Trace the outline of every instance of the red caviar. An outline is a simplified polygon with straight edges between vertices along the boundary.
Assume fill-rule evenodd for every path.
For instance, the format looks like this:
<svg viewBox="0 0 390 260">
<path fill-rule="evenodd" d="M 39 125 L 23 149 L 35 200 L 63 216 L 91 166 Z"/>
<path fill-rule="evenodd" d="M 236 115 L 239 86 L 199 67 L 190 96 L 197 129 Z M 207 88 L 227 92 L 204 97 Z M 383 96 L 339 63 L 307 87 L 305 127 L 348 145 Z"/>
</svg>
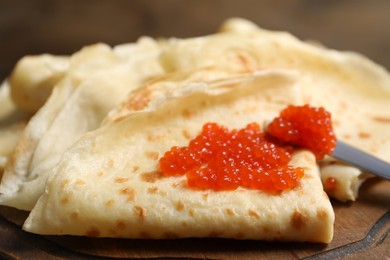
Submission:
<svg viewBox="0 0 390 260">
<path fill-rule="evenodd" d="M 253 123 L 240 130 L 234 130 L 230 131 L 224 127 L 214 123 L 206 123 L 203 128 L 201 134 L 191 141 L 187 147 L 174 147 L 163 156 L 160 160 L 160 168 L 165 176 L 173 176 L 186 174 L 188 184 L 191 188 L 198 189 L 231 190 L 235 190 L 240 186 L 251 189 L 255 189 L 271 191 L 280 191 L 293 188 L 298 185 L 299 180 L 303 175 L 303 168 L 294 168 L 287 165 L 291 157 L 291 147 L 278 145 L 269 141 L 264 135 L 257 123 Z"/>
<path fill-rule="evenodd" d="M 188 146 L 182 147 L 172 147 L 160 160 L 160 169 L 165 176 L 175 176 L 186 175 L 189 187 L 196 189 L 234 190 L 241 186 L 245 188 L 263 190 L 271 192 L 278 192 L 296 187 L 304 174 L 303 168 L 288 166 L 293 150 L 289 143 L 302 146 L 313 151 L 318 159 L 332 152 L 336 143 L 335 136 L 332 129 L 330 113 L 321 108 L 306 106 L 289 106 L 281 112 L 280 116 L 274 119 L 268 127 L 266 136 L 257 123 L 251 123 L 242 129 L 230 131 L 223 126 L 213 123 L 205 124 L 200 134 L 190 142 Z"/>
<path fill-rule="evenodd" d="M 312 107 L 308 105 L 300 106 L 290 106 L 280 112 L 280 116 L 276 118 L 268 125 L 267 132 L 281 141 L 307 148 L 313 152 L 316 155 L 317 159 L 322 159 L 327 154 L 331 154 L 335 148 L 336 142 L 336 138 L 332 128 L 331 119 L 331 114 L 321 107 Z"/>
<path fill-rule="evenodd" d="M 329 190 L 335 190 L 337 187 L 337 180 L 333 177 L 328 177 L 327 179 L 326 177 L 325 184 L 325 188 L 327 188 Z"/>
</svg>

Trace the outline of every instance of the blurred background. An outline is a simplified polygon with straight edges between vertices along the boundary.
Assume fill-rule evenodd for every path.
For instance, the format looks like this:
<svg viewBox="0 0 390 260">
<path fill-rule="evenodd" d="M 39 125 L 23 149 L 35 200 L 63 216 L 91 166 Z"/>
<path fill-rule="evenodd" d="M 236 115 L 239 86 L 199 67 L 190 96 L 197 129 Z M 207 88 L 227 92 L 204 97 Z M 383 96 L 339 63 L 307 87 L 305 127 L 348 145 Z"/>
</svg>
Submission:
<svg viewBox="0 0 390 260">
<path fill-rule="evenodd" d="M 113 45 L 134 41 L 142 35 L 157 37 L 187 37 L 211 34 L 217 30 L 222 21 L 233 16 L 246 18 L 267 29 L 288 31 L 302 39 L 316 40 L 331 48 L 342 50 L 352 50 L 363 54 L 390 70 L 390 0 L 384 0 L 242 0 L 117 0 L 113 1 L 103 0 L 28 0 L 0 0 L 0 78 L 4 79 L 11 71 L 15 63 L 24 55 L 45 53 L 60 54 L 72 54 L 84 45 L 100 42 L 104 42 Z"/>
</svg>

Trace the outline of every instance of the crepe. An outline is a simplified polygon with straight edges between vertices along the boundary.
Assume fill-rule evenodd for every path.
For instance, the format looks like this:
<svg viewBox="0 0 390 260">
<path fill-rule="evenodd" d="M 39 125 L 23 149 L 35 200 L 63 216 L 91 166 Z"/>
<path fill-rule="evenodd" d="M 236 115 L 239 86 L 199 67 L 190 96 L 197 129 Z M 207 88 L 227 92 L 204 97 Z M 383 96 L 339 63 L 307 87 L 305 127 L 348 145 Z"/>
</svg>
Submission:
<svg viewBox="0 0 390 260">
<path fill-rule="evenodd" d="M 16 107 L 10 96 L 10 88 L 7 80 L 0 85 L 0 178 L 1 178 L 4 168 L 8 160 L 9 155 L 11 154 L 16 144 L 18 139 L 26 124 L 30 116 L 29 114 L 22 110 Z"/>
<path fill-rule="evenodd" d="M 344 202 L 349 200 L 354 201 L 358 197 L 359 189 L 363 182 L 369 178 L 373 177 L 372 175 L 361 170 L 355 167 L 345 164 L 339 162 L 337 163 L 333 160 L 327 160 L 320 164 L 321 174 L 321 179 L 324 184 L 324 189 L 329 196 L 337 199 Z M 328 184 L 329 181 L 335 181 L 335 184 Z"/>
<path fill-rule="evenodd" d="M 271 120 L 288 104 L 301 102 L 299 78 L 297 74 L 282 70 L 266 70 L 255 73 L 232 74 L 226 75 L 218 69 L 206 69 L 192 72 L 179 72 L 164 76 L 132 93 L 124 104 L 132 114 L 121 118 L 85 135 L 64 154 L 48 179 L 45 191 L 30 214 L 23 227 L 27 231 L 40 234 L 65 234 L 104 237 L 149 238 L 219 237 L 247 239 L 307 241 L 328 243 L 332 240 L 334 215 L 329 199 L 323 191 L 314 155 L 307 151 L 299 151 L 294 154 L 291 165 L 304 167 L 305 174 L 298 187 L 278 194 L 240 188 L 234 191 L 194 190 L 188 187 L 183 177 L 163 177 L 158 170 L 158 160 L 170 147 L 187 145 L 190 139 L 196 136 L 206 122 L 217 122 L 231 129 L 244 127 L 247 123 L 256 122 L 262 124 Z M 140 97 L 144 102 L 136 102 Z"/>
<path fill-rule="evenodd" d="M 46 152 L 34 152 L 35 175 L 20 174 L 2 182 L 0 202 L 30 209 L 44 189 L 47 176 L 46 190 L 23 227 L 28 231 L 43 234 L 63 234 L 141 238 L 185 237 L 202 236 L 330 242 L 332 234 L 333 213 L 328 200 L 322 193 L 318 168 L 308 151 L 295 154 L 292 164 L 306 165 L 310 182 L 305 176 L 299 189 L 287 192 L 278 197 L 263 194 L 256 205 L 264 203 L 263 211 L 282 212 L 280 217 L 265 213 L 264 221 L 257 221 L 257 235 L 246 229 L 248 216 L 234 217 L 242 205 L 237 208 L 224 208 L 239 224 L 230 232 L 222 215 L 213 219 L 214 209 L 234 199 L 225 200 L 218 194 L 213 203 L 202 205 L 198 193 L 188 189 L 180 180 L 160 178 L 156 166 L 156 159 L 173 145 L 183 145 L 210 119 L 232 128 L 238 128 L 253 120 L 265 126 L 288 104 L 322 106 L 331 112 L 337 138 L 390 162 L 389 86 L 390 76 L 386 70 L 362 56 L 354 53 L 335 51 L 303 42 L 287 33 L 264 30 L 245 20 L 233 19 L 226 22 L 218 34 L 188 39 L 148 40 L 155 50 L 150 57 L 161 76 L 146 82 L 144 86 L 131 88 L 128 98 L 108 114 L 99 129 L 86 133 L 89 129 L 82 130 L 59 151 L 54 150 L 54 159 L 50 161 L 53 141 L 59 136 L 54 134 L 46 146 Z M 353 167 L 343 169 L 344 165 L 326 158 L 320 165 L 321 177 L 326 185 L 327 178 L 335 178 L 337 186 L 328 193 L 340 200 L 354 200 L 366 174 Z M 196 211 L 204 213 L 191 224 L 198 228 L 185 227 L 191 211 L 182 214 L 167 209 L 179 204 L 175 198 L 181 194 L 191 208 L 201 207 Z M 291 221 L 296 215 L 299 222 L 311 223 L 302 230 L 290 235 Z M 252 201 L 252 191 L 240 189 L 230 194 Z M 113 50 L 121 58 L 129 52 L 128 45 Z M 139 62 L 130 69 L 149 71 L 148 63 Z M 69 125 L 59 124 L 56 133 L 68 132 Z M 23 166 L 30 159 L 16 154 L 14 158 L 21 160 Z M 73 70 L 74 75 L 85 75 L 81 66 Z M 183 215 L 186 221 L 174 223 L 173 219 Z M 208 223 L 218 222 L 225 223 L 213 229 Z M 146 214 L 153 216 L 146 224 L 142 224 Z M 100 87 L 97 92 L 108 100 L 110 95 L 102 94 Z M 80 119 L 75 121 L 75 128 L 79 129 Z M 160 218 L 156 212 L 166 212 Z M 268 225 L 272 226 L 272 231 L 268 234 Z M 293 212 L 304 212 L 303 217 Z M 276 211 L 272 203 L 279 205 Z M 203 232 L 199 225 L 207 227 Z M 102 70 L 102 75 L 107 74 L 107 70 Z M 56 91 L 56 86 L 47 104 Z"/>
<path fill-rule="evenodd" d="M 13 101 L 16 105 L 18 107 L 30 112 L 35 113 L 46 101 L 50 95 L 54 87 L 63 77 L 69 66 L 69 56 L 58 56 L 47 54 L 43 54 L 41 55 L 27 55 L 18 61 L 8 80 L 10 85 L 11 93 Z"/>
<path fill-rule="evenodd" d="M 167 71 L 174 71 L 198 67 L 205 68 L 218 67 L 228 71 L 256 71 L 271 68 L 283 68 L 299 74 L 302 86 L 302 104 L 308 104 L 325 107 L 332 114 L 334 126 L 337 138 L 384 160 L 390 162 L 390 74 L 383 67 L 356 53 L 338 51 L 304 42 L 288 33 L 265 30 L 246 20 L 234 18 L 227 21 L 222 25 L 218 34 L 202 37 L 183 39 L 172 38 L 164 41 L 161 56 L 161 62 Z M 331 162 L 327 159 L 321 165 L 321 173 L 325 184 L 327 177 L 335 178 L 337 184 L 335 188 L 331 190 L 325 187 L 331 196 L 341 201 L 356 200 L 360 186 L 370 175 L 356 168 L 344 168 L 342 163 L 332 160 L 332 166 L 326 166 Z M 109 122 L 126 115 L 129 111 L 124 107 L 119 107 L 110 113 L 104 122 Z"/>
<path fill-rule="evenodd" d="M 159 51 L 157 43 L 149 38 L 143 38 L 131 45 L 127 45 L 124 52 L 123 46 L 113 49 L 104 44 L 97 44 L 85 47 L 70 57 L 69 67 L 65 74 L 54 88 L 48 100 L 29 122 L 21 137 L 9 162 L 6 167 L 0 186 L 0 204 L 30 211 L 42 193 L 49 172 L 58 161 L 63 152 L 69 147 L 81 136 L 88 131 L 97 128 L 102 120 L 111 109 L 122 101 L 130 90 L 136 88 L 142 83 L 150 78 L 163 72 L 156 59 Z"/>
</svg>

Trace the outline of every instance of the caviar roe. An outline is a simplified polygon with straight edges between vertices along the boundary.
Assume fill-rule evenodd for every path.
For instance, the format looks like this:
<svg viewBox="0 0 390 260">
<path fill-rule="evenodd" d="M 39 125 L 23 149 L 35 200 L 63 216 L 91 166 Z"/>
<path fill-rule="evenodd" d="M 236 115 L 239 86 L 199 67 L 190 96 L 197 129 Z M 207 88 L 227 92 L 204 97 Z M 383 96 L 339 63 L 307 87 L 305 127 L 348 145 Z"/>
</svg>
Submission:
<svg viewBox="0 0 390 260">
<path fill-rule="evenodd" d="M 331 118 L 331 114 L 321 107 L 312 107 L 308 105 L 300 106 L 290 106 L 280 112 L 280 116 L 274 119 L 267 127 L 267 132 L 281 141 L 297 145 L 309 149 L 315 154 L 317 159 L 322 159 L 327 154 L 332 154 L 333 151 L 336 145 L 336 138 L 332 127 Z"/>
<path fill-rule="evenodd" d="M 292 147 L 279 145 L 268 140 L 257 123 L 248 124 L 244 129 L 230 131 L 226 128 L 215 123 L 208 123 L 203 126 L 202 131 L 197 137 L 190 141 L 189 145 L 185 147 L 172 147 L 160 160 L 160 169 L 165 176 L 176 176 L 186 174 L 188 186 L 195 189 L 234 190 L 241 186 L 250 189 L 255 189 L 273 192 L 277 192 L 296 187 L 304 174 L 303 168 L 294 168 L 288 165 L 291 158 Z"/>
<path fill-rule="evenodd" d="M 242 129 L 230 131 L 223 126 L 213 123 L 208 123 L 204 125 L 200 134 L 190 142 L 188 146 L 182 147 L 172 147 L 160 160 L 160 169 L 165 176 L 175 176 L 186 175 L 189 187 L 196 189 L 234 190 L 241 186 L 250 189 L 255 189 L 273 192 L 278 192 L 296 187 L 304 174 L 304 170 L 299 167 L 288 166 L 293 150 L 289 143 L 310 149 L 316 155 L 317 159 L 321 159 L 327 154 L 331 154 L 335 148 L 336 140 L 332 127 L 330 113 L 323 108 L 317 108 L 305 105 L 303 106 L 289 106 L 281 112 L 279 117 L 275 118 L 269 125 L 265 135 L 257 123 L 251 123 Z M 328 179 L 327 188 L 334 188 L 337 184 L 334 179 Z"/>
<path fill-rule="evenodd" d="M 324 185 L 326 189 L 331 190 L 335 190 L 337 187 L 337 180 L 333 177 L 328 177 L 327 179 L 326 177 L 325 184 L 326 185 Z"/>
</svg>

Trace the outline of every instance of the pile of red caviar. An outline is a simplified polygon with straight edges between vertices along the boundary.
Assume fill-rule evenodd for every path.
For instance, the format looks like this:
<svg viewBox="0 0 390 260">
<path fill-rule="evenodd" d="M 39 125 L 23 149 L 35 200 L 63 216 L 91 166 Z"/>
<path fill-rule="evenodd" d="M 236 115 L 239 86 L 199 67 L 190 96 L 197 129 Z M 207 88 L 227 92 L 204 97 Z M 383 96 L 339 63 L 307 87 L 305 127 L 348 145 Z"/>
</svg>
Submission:
<svg viewBox="0 0 390 260">
<path fill-rule="evenodd" d="M 272 130 L 268 132 L 283 141 L 281 142 L 273 138 L 261 131 L 260 126 L 256 123 L 251 123 L 242 129 L 230 131 L 223 126 L 213 123 L 205 124 L 200 134 L 190 142 L 188 146 L 180 147 L 172 147 L 160 160 L 160 169 L 165 176 L 175 176 L 186 175 L 189 187 L 196 189 L 234 190 L 241 186 L 245 188 L 263 190 L 273 192 L 278 192 L 296 187 L 304 174 L 304 170 L 299 167 L 288 166 L 294 148 L 282 142 L 291 142 L 295 144 L 304 144 L 307 148 L 319 149 L 311 140 L 324 140 L 333 134 L 322 130 L 322 124 L 330 124 L 329 120 L 323 118 L 323 110 L 312 110 L 310 106 L 296 107 L 290 106 L 281 112 L 281 117 L 276 118 L 270 125 Z M 306 116 L 310 124 L 304 123 L 305 127 L 295 122 L 302 122 L 300 116 Z M 315 150 L 317 155 L 326 152 L 321 146 L 321 150 Z M 320 131 L 313 131 L 320 128 Z"/>
<path fill-rule="evenodd" d="M 185 147 L 174 147 L 163 156 L 160 160 L 160 168 L 165 176 L 186 175 L 189 187 L 197 189 L 234 190 L 240 186 L 252 189 L 257 189 L 275 191 L 279 191 L 292 188 L 298 185 L 298 181 L 303 175 L 303 170 L 300 168 L 294 168 L 287 165 L 291 157 L 290 148 L 277 145 L 267 140 L 257 123 L 253 123 L 240 130 L 236 130 L 230 131 L 226 128 L 215 123 L 208 123 L 203 126 L 202 132 Z"/>
<path fill-rule="evenodd" d="M 321 107 L 312 107 L 308 105 L 300 106 L 292 106 L 290 105 L 280 113 L 280 116 L 276 118 L 268 125 L 267 130 L 268 133 L 277 138 L 283 142 L 294 144 L 309 149 L 316 155 L 317 159 L 321 159 L 328 154 L 332 154 L 336 144 L 336 139 L 332 128 L 331 119 L 331 114 Z"/>
</svg>

